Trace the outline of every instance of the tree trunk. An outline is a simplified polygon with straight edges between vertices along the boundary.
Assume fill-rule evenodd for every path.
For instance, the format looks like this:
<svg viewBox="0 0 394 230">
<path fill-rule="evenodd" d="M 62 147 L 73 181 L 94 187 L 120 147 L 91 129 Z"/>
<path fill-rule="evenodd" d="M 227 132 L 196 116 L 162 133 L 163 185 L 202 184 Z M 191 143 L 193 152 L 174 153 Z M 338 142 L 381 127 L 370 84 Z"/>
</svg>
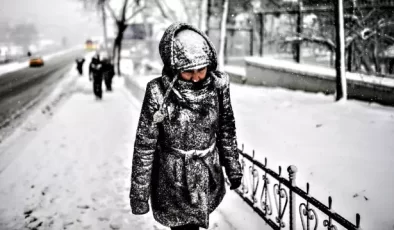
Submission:
<svg viewBox="0 0 394 230">
<path fill-rule="evenodd" d="M 347 51 L 347 71 L 352 72 L 353 70 L 354 49 L 353 46 L 355 45 L 351 44 L 350 44 Z"/>
<path fill-rule="evenodd" d="M 207 9 L 206 13 L 207 11 L 206 18 L 206 22 L 207 28 L 206 26 L 206 31 L 204 31 L 208 37 L 209 35 L 210 22 L 211 10 L 211 1 L 213 0 L 207 0 L 207 7 L 206 11 Z"/>
<path fill-rule="evenodd" d="M 123 34 L 122 32 L 121 38 L 118 45 L 117 52 L 117 72 L 118 76 L 121 76 L 121 71 L 120 66 L 121 56 L 122 44 Z"/>
<path fill-rule="evenodd" d="M 112 59 L 115 64 L 116 53 L 116 50 L 118 46 L 118 44 L 117 40 L 118 40 L 116 37 L 113 45 L 112 54 Z"/>
<path fill-rule="evenodd" d="M 222 71 L 224 70 L 224 53 L 226 38 L 226 29 L 228 12 L 228 8 L 229 0 L 224 0 L 223 7 L 223 12 L 221 21 L 220 42 L 219 48 L 218 63 L 218 69 Z"/>
<path fill-rule="evenodd" d="M 208 25 L 208 23 L 207 19 L 208 19 L 207 15 L 208 11 L 207 13 L 208 0 L 202 0 L 200 4 L 199 24 L 200 30 L 206 33 Z"/>
<path fill-rule="evenodd" d="M 119 57 L 117 57 L 117 53 L 118 55 L 119 53 L 120 39 L 119 33 L 118 33 L 115 39 L 113 48 L 112 52 L 114 64 L 117 68 L 119 68 L 119 65 L 116 63 L 119 62 Z M 116 71 L 118 75 L 119 76 L 120 76 L 119 74 L 120 70 L 118 69 Z"/>
<path fill-rule="evenodd" d="M 365 54 L 365 45 L 358 43 L 360 42 L 355 42 L 354 45 L 355 48 L 357 48 L 359 60 L 360 62 L 360 68 L 362 64 L 369 75 L 370 74 L 373 72 L 372 65 L 371 61 L 368 55 Z"/>
<path fill-rule="evenodd" d="M 380 50 L 379 44 L 379 40 L 378 35 L 375 35 L 374 37 L 373 54 L 374 59 L 375 69 L 377 73 L 382 73 L 381 66 L 380 67 L 379 52 L 379 48 Z"/>
<path fill-rule="evenodd" d="M 104 47 L 107 53 L 109 54 L 108 43 L 107 27 L 106 18 L 105 7 L 103 2 L 101 5 L 102 21 L 103 25 L 104 41 Z"/>
<path fill-rule="evenodd" d="M 121 71 L 120 66 L 121 56 L 122 46 L 123 36 L 125 31 L 127 27 L 128 26 L 124 23 L 119 23 L 118 26 L 118 33 L 116 38 L 117 46 L 117 50 L 116 48 L 117 54 L 117 62 L 116 64 L 117 68 L 117 72 L 118 76 L 121 76 Z"/>
</svg>

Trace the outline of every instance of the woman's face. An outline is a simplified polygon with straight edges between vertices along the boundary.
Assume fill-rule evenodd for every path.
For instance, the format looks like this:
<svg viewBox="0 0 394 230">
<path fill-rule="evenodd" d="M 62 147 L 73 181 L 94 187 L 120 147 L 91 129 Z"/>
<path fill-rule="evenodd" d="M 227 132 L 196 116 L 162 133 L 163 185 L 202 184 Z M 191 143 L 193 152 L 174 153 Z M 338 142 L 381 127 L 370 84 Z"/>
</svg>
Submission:
<svg viewBox="0 0 394 230">
<path fill-rule="evenodd" d="M 193 70 L 188 70 L 180 73 L 182 79 L 186 81 L 198 82 L 205 79 L 207 71 L 207 67 L 202 68 Z"/>
</svg>

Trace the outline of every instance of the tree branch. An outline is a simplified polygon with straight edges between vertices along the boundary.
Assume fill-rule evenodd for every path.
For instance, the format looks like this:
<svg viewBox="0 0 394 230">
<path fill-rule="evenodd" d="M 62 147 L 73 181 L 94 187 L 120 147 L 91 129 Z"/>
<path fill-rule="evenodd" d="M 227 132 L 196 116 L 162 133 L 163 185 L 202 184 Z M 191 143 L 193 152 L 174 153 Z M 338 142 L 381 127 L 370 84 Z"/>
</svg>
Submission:
<svg viewBox="0 0 394 230">
<path fill-rule="evenodd" d="M 146 7 L 147 6 L 142 6 L 144 7 L 141 7 L 138 9 L 133 13 L 125 20 L 126 22 L 130 20 L 134 17 L 139 13 L 143 11 Z"/>
<path fill-rule="evenodd" d="M 284 43 L 288 43 L 303 42 L 310 42 L 325 46 L 330 50 L 333 51 L 335 50 L 335 46 L 334 42 L 330 39 L 321 37 L 314 36 L 310 37 L 300 36 L 296 36 L 294 37 L 290 37 L 285 39 Z"/>
<path fill-rule="evenodd" d="M 174 10 L 171 9 L 167 4 L 165 0 L 163 2 L 164 7 L 168 9 L 168 10 L 172 16 L 173 20 L 177 20 L 177 16 Z"/>
<path fill-rule="evenodd" d="M 377 35 L 383 36 L 382 37 L 387 39 L 388 40 L 389 40 L 394 43 L 394 37 L 390 36 L 386 34 L 377 33 Z"/>
<path fill-rule="evenodd" d="M 110 13 L 113 19 L 117 22 L 119 21 L 119 20 L 116 15 L 114 11 L 111 7 L 107 1 L 107 4 L 105 4 L 106 7 Z"/>
<path fill-rule="evenodd" d="M 190 10 L 187 6 L 186 8 L 186 4 L 185 0 L 181 0 L 181 4 L 182 4 L 184 11 L 185 9 L 185 14 L 187 18 L 187 22 L 190 23 L 190 16 L 188 15 L 194 15 L 192 11 L 191 13 Z M 190 4 L 191 4 L 190 0 L 189 3 Z"/>
<path fill-rule="evenodd" d="M 128 4 L 127 8 L 132 8 L 136 7 L 136 3 L 137 2 L 133 1 L 132 2 Z"/>
<path fill-rule="evenodd" d="M 363 21 L 359 19 L 356 15 L 352 14 L 345 14 L 344 17 L 345 19 L 349 19 L 356 23 L 359 27 L 363 27 L 362 22 Z"/>
<path fill-rule="evenodd" d="M 161 2 L 160 2 L 161 0 L 155 0 L 155 2 L 159 9 L 163 17 L 170 20 L 173 20 L 173 18 L 166 12 L 161 4 Z"/>
<path fill-rule="evenodd" d="M 365 21 L 369 19 L 369 17 L 371 17 L 373 13 L 375 13 L 376 10 L 374 9 L 372 9 L 367 15 L 362 17 L 361 23 L 365 26 Z"/>
<path fill-rule="evenodd" d="M 124 3 L 122 9 L 122 13 L 121 20 L 124 21 L 126 20 L 126 15 L 128 3 L 128 0 L 124 0 Z"/>
</svg>

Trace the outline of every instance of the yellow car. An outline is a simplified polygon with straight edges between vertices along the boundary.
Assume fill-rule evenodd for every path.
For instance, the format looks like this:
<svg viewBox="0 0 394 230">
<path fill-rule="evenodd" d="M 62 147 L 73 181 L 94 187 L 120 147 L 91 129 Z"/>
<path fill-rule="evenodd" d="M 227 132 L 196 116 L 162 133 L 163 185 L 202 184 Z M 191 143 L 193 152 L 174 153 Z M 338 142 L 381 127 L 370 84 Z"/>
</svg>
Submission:
<svg viewBox="0 0 394 230">
<path fill-rule="evenodd" d="M 39 67 L 44 65 L 44 61 L 42 57 L 31 57 L 29 61 L 29 66 L 32 67 Z"/>
<path fill-rule="evenodd" d="M 85 49 L 89 51 L 92 51 L 97 49 L 96 44 L 91 40 L 87 40 L 85 43 Z"/>
</svg>

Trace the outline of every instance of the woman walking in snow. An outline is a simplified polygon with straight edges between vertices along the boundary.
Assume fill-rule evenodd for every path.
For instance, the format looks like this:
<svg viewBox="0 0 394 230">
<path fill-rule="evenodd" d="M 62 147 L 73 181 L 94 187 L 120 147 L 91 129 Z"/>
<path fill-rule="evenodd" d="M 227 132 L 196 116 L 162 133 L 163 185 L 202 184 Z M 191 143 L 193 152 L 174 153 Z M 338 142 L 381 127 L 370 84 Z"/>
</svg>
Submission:
<svg viewBox="0 0 394 230">
<path fill-rule="evenodd" d="M 144 214 L 150 211 L 148 201 L 150 197 L 154 217 L 158 222 L 173 229 L 199 229 L 199 227 L 208 228 L 209 224 L 209 214 L 216 209 L 221 202 L 225 194 L 225 184 L 222 165 L 231 183 L 230 189 L 237 189 L 241 183 L 242 175 L 237 148 L 235 121 L 230 100 L 229 81 L 228 75 L 217 70 L 217 57 L 215 49 L 207 36 L 193 26 L 183 23 L 174 23 L 166 30 L 159 44 L 160 55 L 164 64 L 162 76 L 151 81 L 147 86 L 139 120 L 134 149 L 130 197 L 130 203 L 133 214 Z"/>
</svg>

